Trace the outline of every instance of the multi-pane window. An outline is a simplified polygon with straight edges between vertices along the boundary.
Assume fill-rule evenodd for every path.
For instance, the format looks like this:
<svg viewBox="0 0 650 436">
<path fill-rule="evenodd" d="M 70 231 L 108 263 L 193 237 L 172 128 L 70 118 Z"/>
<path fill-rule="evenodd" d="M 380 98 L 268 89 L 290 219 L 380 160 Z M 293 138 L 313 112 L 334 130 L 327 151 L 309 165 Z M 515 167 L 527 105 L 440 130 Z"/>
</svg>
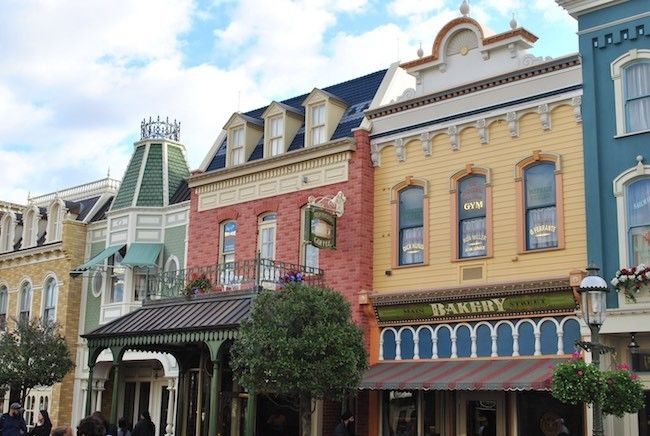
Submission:
<svg viewBox="0 0 650 436">
<path fill-rule="evenodd" d="M 326 141 L 325 110 L 325 103 L 311 106 L 311 145 L 317 145 L 322 143 Z"/>
<path fill-rule="evenodd" d="M 436 393 L 432 391 L 383 391 L 382 406 L 382 436 L 398 436 L 435 435 L 444 434 L 443 428 L 444 420 L 440 419 L 441 413 L 441 404 L 436 401 Z"/>
<path fill-rule="evenodd" d="M 230 136 L 228 140 L 231 151 L 231 164 L 236 165 L 244 163 L 244 127 L 238 127 L 240 128 L 235 128 L 230 131 Z"/>
<path fill-rule="evenodd" d="M 555 176 L 555 164 L 550 162 L 543 162 L 529 166 L 524 170 L 525 198 L 526 240 L 526 250 L 532 250 L 558 247 L 558 237 Z"/>
<path fill-rule="evenodd" d="M 236 237 L 237 231 L 237 225 L 236 221 L 228 221 L 223 224 L 222 229 L 223 227 L 221 246 L 221 263 L 224 264 L 234 262 L 235 260 Z"/>
<path fill-rule="evenodd" d="M 630 259 L 633 265 L 646 264 L 650 261 L 650 178 L 646 178 L 634 182 L 628 185 L 626 194 L 627 206 L 627 229 Z"/>
<path fill-rule="evenodd" d="M 120 252 L 117 252 L 109 258 L 109 269 L 111 272 L 111 281 L 110 291 L 108 297 L 109 303 L 119 303 L 123 301 L 124 296 L 125 278 L 126 268 L 122 264 L 123 258 Z"/>
<path fill-rule="evenodd" d="M 261 258 L 275 260 L 275 243 L 276 225 L 277 215 L 274 213 L 270 213 L 261 217 L 259 227 L 259 249 Z"/>
<path fill-rule="evenodd" d="M 58 296 L 58 283 L 55 278 L 49 278 L 45 284 L 44 295 L 43 322 L 47 322 L 52 323 L 56 321 L 56 307 Z"/>
<path fill-rule="evenodd" d="M 486 195 L 485 176 L 479 175 L 473 175 L 462 179 L 459 183 L 458 196 L 458 216 L 459 252 L 461 258 L 467 258 L 487 255 L 486 202 Z"/>
<path fill-rule="evenodd" d="M 28 282 L 24 282 L 21 286 L 20 290 L 19 311 L 19 321 L 24 322 L 28 321 L 30 317 L 30 311 L 32 296 L 32 285 Z"/>
<path fill-rule="evenodd" d="M 424 217 L 423 213 L 424 195 L 424 189 L 419 186 L 411 186 L 400 190 L 399 195 L 398 228 L 399 230 L 399 265 L 405 265 L 420 264 L 424 262 Z"/>
<path fill-rule="evenodd" d="M 271 153 L 271 156 L 275 156 L 280 154 L 284 152 L 283 132 L 282 125 L 283 120 L 282 116 L 277 116 L 269 119 L 269 137 L 270 135 L 269 141 Z"/>
<path fill-rule="evenodd" d="M 627 132 L 634 132 L 646 130 L 650 130 L 650 61 L 639 61 L 624 68 L 625 115 Z"/>
<path fill-rule="evenodd" d="M 0 329 L 4 329 L 6 326 L 6 322 L 8 302 L 8 291 L 6 286 L 0 286 Z"/>
</svg>

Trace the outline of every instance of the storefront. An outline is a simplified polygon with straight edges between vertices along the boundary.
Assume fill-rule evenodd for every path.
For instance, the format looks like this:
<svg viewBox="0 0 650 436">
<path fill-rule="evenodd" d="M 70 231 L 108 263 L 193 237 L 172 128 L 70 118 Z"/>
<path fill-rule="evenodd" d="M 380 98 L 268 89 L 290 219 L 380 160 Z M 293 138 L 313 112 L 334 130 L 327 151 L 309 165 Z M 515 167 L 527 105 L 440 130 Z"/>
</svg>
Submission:
<svg viewBox="0 0 650 436">
<path fill-rule="evenodd" d="M 362 380 L 362 389 L 371 390 L 376 406 L 370 418 L 381 436 L 501 435 L 558 435 L 564 426 L 572 434 L 583 434 L 585 424 L 583 407 L 565 405 L 554 399 L 549 392 L 552 370 L 555 365 L 569 357 L 574 350 L 574 344 L 581 336 L 580 322 L 575 314 L 576 304 L 573 291 L 568 279 L 494 285 L 478 288 L 463 288 L 374 295 L 371 299 L 378 327 L 378 347 L 374 348 L 378 355 Z"/>
</svg>

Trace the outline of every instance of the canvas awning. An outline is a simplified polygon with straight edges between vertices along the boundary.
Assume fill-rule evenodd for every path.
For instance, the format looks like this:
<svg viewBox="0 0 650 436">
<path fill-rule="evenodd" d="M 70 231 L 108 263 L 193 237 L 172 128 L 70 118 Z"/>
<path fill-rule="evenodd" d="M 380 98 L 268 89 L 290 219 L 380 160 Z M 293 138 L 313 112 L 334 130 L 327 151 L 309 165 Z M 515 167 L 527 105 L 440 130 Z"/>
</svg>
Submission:
<svg viewBox="0 0 650 436">
<path fill-rule="evenodd" d="M 121 264 L 123 265 L 134 267 L 146 267 L 155 266 L 157 263 L 157 259 L 162 248 L 162 244 L 158 243 L 131 243 L 125 256 Z"/>
<path fill-rule="evenodd" d="M 608 311 L 608 315 L 599 331 L 602 334 L 627 333 L 633 332 L 637 333 L 650 332 L 650 323 L 647 322 L 647 315 L 642 313 L 627 312 L 619 311 Z"/>
<path fill-rule="evenodd" d="M 553 368 L 557 364 L 567 360 L 559 358 L 514 358 L 510 359 L 464 359 L 381 362 L 371 366 L 364 374 L 360 388 L 374 390 L 536 390 L 549 390 Z"/>
<path fill-rule="evenodd" d="M 79 266 L 70 272 L 70 276 L 75 276 L 79 275 L 104 263 L 107 258 L 113 255 L 120 250 L 126 245 L 122 244 L 120 245 L 112 245 L 106 248 L 101 252 L 91 259 L 85 263 Z"/>
</svg>

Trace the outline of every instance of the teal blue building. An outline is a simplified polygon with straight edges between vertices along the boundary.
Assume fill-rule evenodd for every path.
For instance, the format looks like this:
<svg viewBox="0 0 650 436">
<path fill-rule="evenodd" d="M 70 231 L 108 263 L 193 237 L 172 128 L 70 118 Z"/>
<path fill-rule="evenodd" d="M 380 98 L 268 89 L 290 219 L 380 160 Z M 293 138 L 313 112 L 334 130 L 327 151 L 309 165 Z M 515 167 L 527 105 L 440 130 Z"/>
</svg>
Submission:
<svg viewBox="0 0 650 436">
<path fill-rule="evenodd" d="M 601 276 L 612 283 L 608 297 L 608 315 L 601 329 L 607 343 L 615 347 L 617 361 L 631 361 L 646 386 L 650 391 L 650 287 L 642 282 L 650 280 L 650 274 L 634 279 L 641 287 L 632 286 L 632 290 L 626 294 L 621 283 L 614 279 L 619 269 L 642 268 L 650 264 L 650 0 L 555 0 L 578 21 L 579 51 L 582 58 L 583 90 L 582 110 L 585 161 L 586 231 L 589 262 L 601 267 Z M 610 435 L 649 435 L 650 411 L 647 407 L 636 416 L 629 415 L 622 419 L 609 419 L 606 429 Z M 646 394 L 646 404 L 650 406 L 650 395 Z M 636 342 L 639 347 L 628 347 Z"/>
</svg>

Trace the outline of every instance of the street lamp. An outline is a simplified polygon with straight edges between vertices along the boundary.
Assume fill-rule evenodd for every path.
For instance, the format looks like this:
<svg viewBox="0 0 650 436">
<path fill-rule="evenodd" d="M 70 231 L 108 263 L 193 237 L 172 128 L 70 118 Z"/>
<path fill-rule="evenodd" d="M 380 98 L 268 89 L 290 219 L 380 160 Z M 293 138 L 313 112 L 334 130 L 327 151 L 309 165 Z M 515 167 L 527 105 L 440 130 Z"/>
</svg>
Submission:
<svg viewBox="0 0 650 436">
<path fill-rule="evenodd" d="M 599 330 L 605 320 L 606 314 L 606 297 L 609 290 L 607 282 L 597 274 L 599 270 L 597 267 L 591 266 L 587 268 L 588 275 L 580 282 L 581 303 L 581 307 L 584 320 L 589 326 L 591 333 L 591 342 L 578 342 L 577 345 L 586 350 L 591 351 L 592 362 L 598 369 L 600 366 L 600 354 L 608 351 L 610 347 L 606 347 L 599 343 Z M 593 436 L 604 436 L 602 410 L 602 405 L 597 400 L 593 405 Z"/>
</svg>

